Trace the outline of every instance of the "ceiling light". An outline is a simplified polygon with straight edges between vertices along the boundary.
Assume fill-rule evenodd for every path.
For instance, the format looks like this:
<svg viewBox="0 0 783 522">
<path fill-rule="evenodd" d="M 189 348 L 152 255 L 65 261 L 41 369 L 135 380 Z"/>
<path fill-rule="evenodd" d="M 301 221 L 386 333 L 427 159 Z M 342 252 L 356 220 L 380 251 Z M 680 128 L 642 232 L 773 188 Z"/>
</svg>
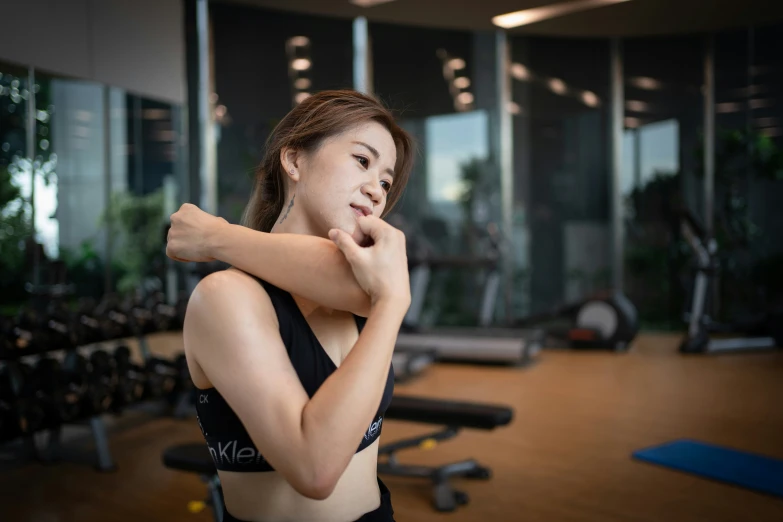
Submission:
<svg viewBox="0 0 783 522">
<path fill-rule="evenodd" d="M 648 90 L 657 90 L 662 89 L 663 85 L 660 81 L 653 78 L 647 77 L 633 77 L 628 79 L 628 83 L 633 86 L 641 89 Z"/>
<path fill-rule="evenodd" d="M 530 24 L 572 13 L 605 6 L 628 1 L 630 0 L 577 0 L 575 1 L 563 2 L 555 4 L 513 12 L 493 17 L 491 22 L 495 25 L 507 29 Z"/>
<path fill-rule="evenodd" d="M 628 117 L 627 116 L 624 120 L 625 126 L 627 128 L 637 128 L 641 126 L 642 120 L 638 118 Z"/>
<path fill-rule="evenodd" d="M 773 127 L 779 125 L 780 121 L 778 117 L 765 117 L 761 118 L 756 118 L 753 120 L 757 127 Z"/>
<path fill-rule="evenodd" d="M 294 82 L 294 87 L 297 89 L 304 90 L 310 88 L 311 84 L 311 80 L 308 78 L 297 78 Z"/>
<path fill-rule="evenodd" d="M 520 105 L 512 101 L 508 103 L 508 112 L 513 115 L 518 115 L 522 113 Z"/>
<path fill-rule="evenodd" d="M 291 46 L 298 47 L 303 47 L 308 46 L 310 42 L 308 38 L 304 36 L 297 36 L 290 38 L 288 42 Z"/>
<path fill-rule="evenodd" d="M 474 98 L 473 94 L 469 92 L 461 92 L 457 97 L 457 101 L 463 105 L 467 105 L 473 102 Z"/>
<path fill-rule="evenodd" d="M 631 100 L 627 100 L 625 103 L 626 110 L 637 112 L 647 112 L 651 109 L 649 103 L 643 101 Z"/>
<path fill-rule="evenodd" d="M 555 78 L 551 78 L 547 83 L 550 90 L 556 94 L 561 95 L 565 93 L 567 89 L 565 84 L 562 80 Z"/>
<path fill-rule="evenodd" d="M 594 93 L 590 91 L 584 91 L 581 96 L 581 99 L 584 104 L 590 107 L 597 107 L 600 103 L 598 96 Z"/>
<path fill-rule="evenodd" d="M 742 110 L 742 104 L 735 102 L 726 102 L 722 103 L 718 103 L 714 106 L 717 113 L 729 113 L 738 112 Z"/>
<path fill-rule="evenodd" d="M 309 69 L 311 66 L 311 61 L 306 58 L 297 58 L 291 62 L 291 67 L 295 70 L 300 71 Z"/>
<path fill-rule="evenodd" d="M 469 87 L 471 83 L 469 78 L 467 77 L 458 77 L 454 79 L 453 83 L 456 88 L 461 89 L 465 89 Z"/>
<path fill-rule="evenodd" d="M 512 63 L 510 67 L 510 74 L 516 79 L 522 81 L 526 80 L 530 78 L 530 73 L 528 69 L 523 65 L 519 63 Z"/>
<path fill-rule="evenodd" d="M 748 102 L 750 109 L 758 109 L 771 107 L 775 105 L 774 99 L 752 99 Z"/>
<path fill-rule="evenodd" d="M 460 58 L 451 58 L 447 63 L 448 67 L 449 67 L 454 70 L 459 70 L 464 69 L 466 65 L 464 60 Z"/>
<path fill-rule="evenodd" d="M 301 103 L 309 97 L 311 96 L 310 93 L 306 92 L 301 92 L 296 94 L 295 99 L 295 100 L 297 104 Z"/>
<path fill-rule="evenodd" d="M 358 6 L 367 8 L 386 3 L 393 1 L 394 0 L 348 0 L 353 4 Z"/>
</svg>

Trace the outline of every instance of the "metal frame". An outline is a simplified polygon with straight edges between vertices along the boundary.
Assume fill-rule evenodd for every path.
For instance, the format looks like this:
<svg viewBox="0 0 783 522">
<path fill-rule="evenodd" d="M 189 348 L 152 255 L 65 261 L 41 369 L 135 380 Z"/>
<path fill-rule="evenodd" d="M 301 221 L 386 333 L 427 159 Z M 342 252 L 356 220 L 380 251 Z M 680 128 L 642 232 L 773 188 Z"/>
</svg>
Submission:
<svg viewBox="0 0 783 522">
<path fill-rule="evenodd" d="M 610 61 L 610 138 L 609 142 L 610 150 L 610 186 L 612 245 L 612 263 L 613 289 L 617 292 L 622 292 L 624 279 L 624 229 L 622 191 L 622 158 L 624 119 L 624 91 L 622 42 L 618 37 L 611 40 Z"/>
<path fill-rule="evenodd" d="M 371 71 L 370 42 L 368 22 L 366 17 L 361 16 L 353 19 L 353 82 L 355 90 L 361 92 L 368 94 L 373 94 L 372 76 Z"/>
<path fill-rule="evenodd" d="M 704 193 L 704 224 L 708 241 L 713 235 L 713 213 L 715 153 L 715 86 L 714 63 L 714 35 L 708 35 L 705 42 L 704 67 Z"/>
<path fill-rule="evenodd" d="M 513 168 L 513 138 L 512 115 L 508 109 L 512 100 L 511 92 L 510 59 L 510 52 L 507 34 L 504 30 L 496 30 L 495 69 L 497 92 L 497 104 L 496 111 L 498 115 L 499 135 L 499 162 L 501 193 L 501 213 L 502 231 L 506 238 L 513 238 L 514 175 Z M 512 283 L 513 264 L 511 257 L 512 253 L 509 247 L 505 246 L 502 255 L 502 278 L 504 285 L 504 306 L 506 323 L 512 320 L 512 296 L 514 289 Z"/>
<path fill-rule="evenodd" d="M 455 437 L 460 431 L 460 426 L 448 426 L 440 430 L 381 446 L 378 451 L 379 457 L 386 457 L 386 462 L 379 461 L 377 468 L 379 474 L 430 479 L 433 484 L 433 505 L 438 511 L 447 512 L 455 510 L 458 505 L 466 504 L 470 498 L 466 493 L 453 489 L 449 479 L 453 477 L 459 477 L 485 480 L 491 478 L 491 470 L 472 459 L 455 462 L 439 466 L 424 466 L 399 464 L 396 453 L 402 449 L 434 447 L 438 443 Z"/>
</svg>

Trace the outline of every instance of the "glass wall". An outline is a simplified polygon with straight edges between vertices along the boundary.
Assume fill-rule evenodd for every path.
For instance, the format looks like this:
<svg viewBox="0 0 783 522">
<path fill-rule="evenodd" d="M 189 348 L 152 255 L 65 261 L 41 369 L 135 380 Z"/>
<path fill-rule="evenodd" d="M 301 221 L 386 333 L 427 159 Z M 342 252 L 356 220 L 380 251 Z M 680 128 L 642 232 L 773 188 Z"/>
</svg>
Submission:
<svg viewBox="0 0 783 522">
<path fill-rule="evenodd" d="M 716 86 L 716 161 L 714 206 L 715 234 L 719 249 L 720 272 L 714 283 L 716 297 L 713 312 L 720 321 L 749 323 L 763 316 L 765 312 L 783 306 L 783 278 L 779 269 L 783 260 L 783 244 L 779 232 L 783 226 L 783 213 L 780 202 L 783 198 L 783 105 L 783 67 L 778 50 L 783 42 L 781 25 L 720 33 L 715 40 Z"/>
<path fill-rule="evenodd" d="M 513 305 L 517 317 L 550 309 L 607 289 L 611 280 L 610 176 L 608 159 L 609 61 L 609 43 L 605 40 L 580 40 L 516 37 L 511 40 L 512 105 L 508 108 L 513 114 L 515 224 L 517 271 Z"/>
<path fill-rule="evenodd" d="M 28 88 L 28 70 L 0 64 L 0 244 L 2 255 L 0 305 L 12 310 L 30 299 L 25 283 L 74 285 L 76 297 L 98 297 L 110 291 L 130 292 L 147 283 L 162 289 L 165 244 L 163 238 L 164 217 L 178 195 L 176 176 L 181 173 L 179 108 L 163 102 L 141 98 L 112 87 L 35 70 L 32 89 Z M 32 128 L 32 148 L 28 149 L 27 125 Z"/>
<path fill-rule="evenodd" d="M 0 296 L 0 306 L 7 305 L 23 299 L 24 293 L 23 283 L 30 275 L 36 253 L 30 240 L 33 228 L 32 206 L 30 202 L 32 191 L 32 171 L 27 151 L 28 98 L 32 95 L 28 83 L 28 70 L 0 62 Z"/>
<path fill-rule="evenodd" d="M 704 222 L 702 157 L 703 151 L 703 95 L 705 39 L 694 36 L 627 39 L 623 42 L 623 65 L 625 76 L 625 129 L 623 142 L 622 189 L 624 205 L 625 292 L 638 308 L 642 328 L 681 329 L 689 290 L 690 254 L 679 233 L 679 217 L 682 210 L 690 210 L 700 221 Z"/>
<path fill-rule="evenodd" d="M 498 140 L 493 132 L 498 127 L 495 64 L 496 47 L 494 33 L 439 30 L 371 23 L 369 29 L 372 48 L 374 93 L 396 112 L 400 124 L 413 135 L 418 147 L 417 161 L 404 196 L 390 217 L 391 222 L 406 232 L 411 268 L 429 266 L 430 275 L 421 316 L 408 319 L 422 326 L 441 325 L 475 325 L 479 321 L 480 303 L 489 282 L 490 273 L 497 270 L 497 234 L 501 218 Z"/>
<path fill-rule="evenodd" d="M 272 129 L 293 106 L 310 92 L 336 88 L 351 88 L 353 83 L 353 37 L 351 21 L 277 12 L 221 3 L 211 3 L 210 10 L 212 31 L 214 74 L 213 108 L 217 129 L 218 214 L 232 222 L 238 222 L 250 195 L 254 170 L 260 161 L 264 150 L 264 143 Z"/>
</svg>

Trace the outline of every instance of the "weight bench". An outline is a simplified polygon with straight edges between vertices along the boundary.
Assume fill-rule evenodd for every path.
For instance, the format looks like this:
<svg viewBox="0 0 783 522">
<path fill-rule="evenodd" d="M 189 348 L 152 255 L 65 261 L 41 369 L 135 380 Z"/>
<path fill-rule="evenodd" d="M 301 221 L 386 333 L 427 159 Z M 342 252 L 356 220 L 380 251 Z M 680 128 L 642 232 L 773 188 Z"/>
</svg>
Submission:
<svg viewBox="0 0 783 522">
<path fill-rule="evenodd" d="M 438 511 L 453 511 L 457 506 L 466 504 L 470 499 L 465 492 L 454 490 L 449 482 L 451 477 L 460 477 L 479 479 L 491 479 L 491 470 L 470 459 L 434 467 L 405 465 L 398 463 L 396 455 L 398 451 L 411 448 L 431 449 L 439 442 L 455 437 L 462 428 L 489 430 L 509 424 L 513 417 L 513 410 L 507 407 L 468 402 L 424 398 L 400 395 L 395 395 L 384 419 L 441 425 L 446 427 L 429 434 L 386 444 L 379 448 L 378 474 L 383 474 L 430 479 L 433 484 L 433 504 Z M 164 466 L 171 469 L 199 474 L 208 485 L 209 497 L 205 503 L 195 503 L 193 509 L 199 509 L 206 505 L 211 505 L 216 522 L 222 522 L 223 503 L 219 479 L 210 454 L 204 442 L 179 445 L 166 449 L 162 458 Z"/>
<path fill-rule="evenodd" d="M 401 450 L 418 447 L 422 449 L 431 449 L 439 442 L 455 437 L 462 428 L 489 430 L 509 424 L 513 417 L 513 410 L 507 407 L 470 402 L 439 400 L 400 395 L 395 395 L 384 418 L 412 422 L 441 425 L 446 427 L 432 433 L 383 445 L 379 449 L 379 457 L 385 456 L 387 461 L 383 462 L 379 458 L 378 473 L 400 476 L 427 478 L 433 482 L 433 504 L 438 511 L 453 511 L 457 506 L 466 504 L 469 500 L 468 495 L 464 492 L 453 489 L 449 480 L 452 476 L 477 479 L 491 479 L 491 470 L 470 459 L 434 467 L 404 465 L 397 462 L 396 453 Z"/>
</svg>

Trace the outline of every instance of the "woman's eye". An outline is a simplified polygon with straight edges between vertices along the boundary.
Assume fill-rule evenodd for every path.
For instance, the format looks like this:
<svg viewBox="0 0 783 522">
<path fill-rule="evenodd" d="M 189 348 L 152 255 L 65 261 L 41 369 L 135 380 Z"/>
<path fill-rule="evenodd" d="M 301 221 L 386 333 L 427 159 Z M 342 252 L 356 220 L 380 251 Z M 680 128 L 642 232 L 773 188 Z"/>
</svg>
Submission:
<svg viewBox="0 0 783 522">
<path fill-rule="evenodd" d="M 381 186 L 383 187 L 384 191 L 389 192 L 391 188 L 391 184 L 387 181 L 383 180 L 385 181 L 381 181 Z"/>
<path fill-rule="evenodd" d="M 366 158 L 362 156 L 355 156 L 359 162 L 364 168 L 368 168 L 369 164 L 369 160 Z"/>
</svg>

